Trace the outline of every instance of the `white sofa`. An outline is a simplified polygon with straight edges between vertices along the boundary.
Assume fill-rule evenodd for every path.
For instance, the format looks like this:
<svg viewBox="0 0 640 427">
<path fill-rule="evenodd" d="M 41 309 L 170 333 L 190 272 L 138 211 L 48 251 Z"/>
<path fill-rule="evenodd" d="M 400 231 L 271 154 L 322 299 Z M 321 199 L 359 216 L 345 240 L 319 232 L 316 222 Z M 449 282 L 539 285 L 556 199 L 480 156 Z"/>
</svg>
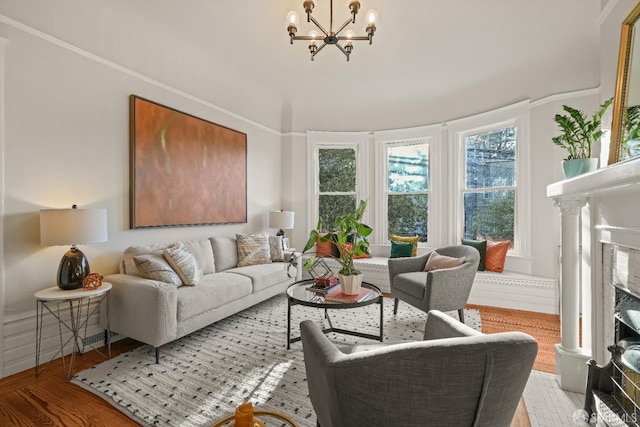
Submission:
<svg viewBox="0 0 640 427">
<path fill-rule="evenodd" d="M 133 260 L 134 256 L 146 254 L 162 254 L 167 245 L 135 246 L 125 250 L 119 274 L 105 276 L 104 281 L 113 284 L 110 297 L 110 331 L 156 347 L 156 363 L 159 357 L 159 347 L 163 345 L 283 292 L 288 286 L 301 277 L 300 267 L 287 270 L 287 262 L 277 262 L 237 267 L 237 246 L 235 237 L 218 236 L 206 239 L 183 242 L 188 250 L 195 258 L 204 275 L 196 286 L 179 286 L 161 281 L 140 277 Z M 106 328 L 106 313 L 101 313 L 101 325 Z"/>
</svg>

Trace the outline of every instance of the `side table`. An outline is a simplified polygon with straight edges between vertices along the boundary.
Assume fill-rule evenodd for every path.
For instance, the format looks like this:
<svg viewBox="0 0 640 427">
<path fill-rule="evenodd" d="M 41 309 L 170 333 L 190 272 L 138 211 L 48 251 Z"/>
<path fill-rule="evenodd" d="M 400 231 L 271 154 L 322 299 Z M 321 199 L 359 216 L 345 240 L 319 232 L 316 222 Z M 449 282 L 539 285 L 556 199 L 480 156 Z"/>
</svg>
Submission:
<svg viewBox="0 0 640 427">
<path fill-rule="evenodd" d="M 71 290 L 63 290 L 58 287 L 52 287 L 39 291 L 34 295 L 37 301 L 36 350 L 36 356 L 35 375 L 38 376 L 40 372 L 40 357 L 43 323 L 45 309 L 57 319 L 58 323 L 60 343 L 60 349 L 52 356 L 51 361 L 61 354 L 63 366 L 67 381 L 71 379 L 73 372 L 73 365 L 75 354 L 84 350 L 89 317 L 94 314 L 104 301 L 106 306 L 106 335 L 107 357 L 111 358 L 111 350 L 109 304 L 109 294 L 112 287 L 111 283 L 103 282 L 99 289 L 89 290 L 83 288 Z M 69 363 L 67 368 L 65 358 L 64 349 L 72 340 L 72 346 Z M 69 317 L 68 321 L 61 313 L 61 307 L 63 312 L 67 309 L 68 305 Z M 71 335 L 65 342 L 62 334 L 67 331 L 71 331 Z M 93 345 L 87 344 L 93 349 L 99 352 Z M 96 303 L 91 310 L 91 303 Z"/>
</svg>

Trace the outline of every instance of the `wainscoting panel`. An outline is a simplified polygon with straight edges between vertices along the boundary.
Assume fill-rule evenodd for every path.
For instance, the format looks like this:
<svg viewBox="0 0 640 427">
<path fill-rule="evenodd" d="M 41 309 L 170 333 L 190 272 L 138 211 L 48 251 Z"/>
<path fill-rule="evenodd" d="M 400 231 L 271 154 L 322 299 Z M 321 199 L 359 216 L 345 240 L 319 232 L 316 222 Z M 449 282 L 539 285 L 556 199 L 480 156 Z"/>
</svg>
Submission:
<svg viewBox="0 0 640 427">
<path fill-rule="evenodd" d="M 36 356 L 36 315 L 35 311 L 12 316 L 8 316 L 4 319 L 3 366 L 3 372 L 5 377 L 34 367 Z M 59 323 L 56 318 L 45 309 L 43 320 L 42 339 L 40 355 L 40 365 L 46 365 L 53 357 L 60 358 L 59 352 L 61 344 Z M 86 336 L 90 337 L 104 332 L 99 325 L 99 309 L 88 318 Z M 62 342 L 67 342 L 64 351 L 66 355 L 70 354 L 72 342 L 68 341 L 72 333 L 62 325 Z M 60 304 L 60 316 L 68 324 L 70 320 L 68 305 Z M 89 308 L 89 312 L 94 309 L 97 302 L 92 302 Z M 83 351 L 92 351 L 91 347 L 87 345 Z M 101 347 L 102 342 L 92 344 L 96 347 Z M 86 311 L 83 310 L 82 322 L 86 317 Z"/>
</svg>

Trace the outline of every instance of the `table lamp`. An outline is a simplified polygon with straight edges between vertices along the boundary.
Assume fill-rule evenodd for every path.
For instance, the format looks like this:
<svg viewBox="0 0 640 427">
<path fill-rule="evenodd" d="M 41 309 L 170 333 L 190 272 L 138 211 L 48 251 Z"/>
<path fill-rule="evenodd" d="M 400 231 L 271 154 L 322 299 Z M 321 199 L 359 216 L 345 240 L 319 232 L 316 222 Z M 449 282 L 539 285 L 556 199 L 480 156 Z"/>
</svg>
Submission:
<svg viewBox="0 0 640 427">
<path fill-rule="evenodd" d="M 271 211 L 269 214 L 269 227 L 280 229 L 276 234 L 278 236 L 282 236 L 284 240 L 286 236 L 284 229 L 293 229 L 294 225 L 294 217 L 295 213 L 291 211 L 286 211 L 283 210 L 279 211 Z"/>
<path fill-rule="evenodd" d="M 83 279 L 91 272 L 87 258 L 75 245 L 107 241 L 107 209 L 78 209 L 76 204 L 70 209 L 45 209 L 40 211 L 40 236 L 41 244 L 49 246 L 58 245 L 71 245 L 70 249 L 65 253 L 60 262 L 58 270 L 57 283 L 61 289 L 66 290 L 81 288 Z"/>
</svg>

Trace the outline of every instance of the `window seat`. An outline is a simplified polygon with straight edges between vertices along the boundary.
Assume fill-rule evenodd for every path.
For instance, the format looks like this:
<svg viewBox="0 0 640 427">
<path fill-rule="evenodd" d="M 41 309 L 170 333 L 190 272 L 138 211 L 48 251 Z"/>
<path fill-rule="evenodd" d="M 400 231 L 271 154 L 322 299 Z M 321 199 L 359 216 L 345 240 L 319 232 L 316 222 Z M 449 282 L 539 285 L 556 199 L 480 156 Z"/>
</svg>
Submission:
<svg viewBox="0 0 640 427">
<path fill-rule="evenodd" d="M 476 275 L 469 299 L 469 304 L 483 305 L 555 314 L 559 313 L 559 301 L 557 281 L 555 279 L 508 271 L 500 273 L 487 271 L 478 271 Z M 391 293 L 388 271 L 388 257 L 372 257 L 353 260 L 354 264 L 363 272 L 365 281 L 377 286 L 385 293 Z M 322 258 L 335 274 L 339 271 L 340 265 L 334 258 Z M 309 272 L 303 269 L 303 278 L 310 278 Z M 303 256 L 302 264 L 309 259 L 309 256 Z"/>
</svg>

